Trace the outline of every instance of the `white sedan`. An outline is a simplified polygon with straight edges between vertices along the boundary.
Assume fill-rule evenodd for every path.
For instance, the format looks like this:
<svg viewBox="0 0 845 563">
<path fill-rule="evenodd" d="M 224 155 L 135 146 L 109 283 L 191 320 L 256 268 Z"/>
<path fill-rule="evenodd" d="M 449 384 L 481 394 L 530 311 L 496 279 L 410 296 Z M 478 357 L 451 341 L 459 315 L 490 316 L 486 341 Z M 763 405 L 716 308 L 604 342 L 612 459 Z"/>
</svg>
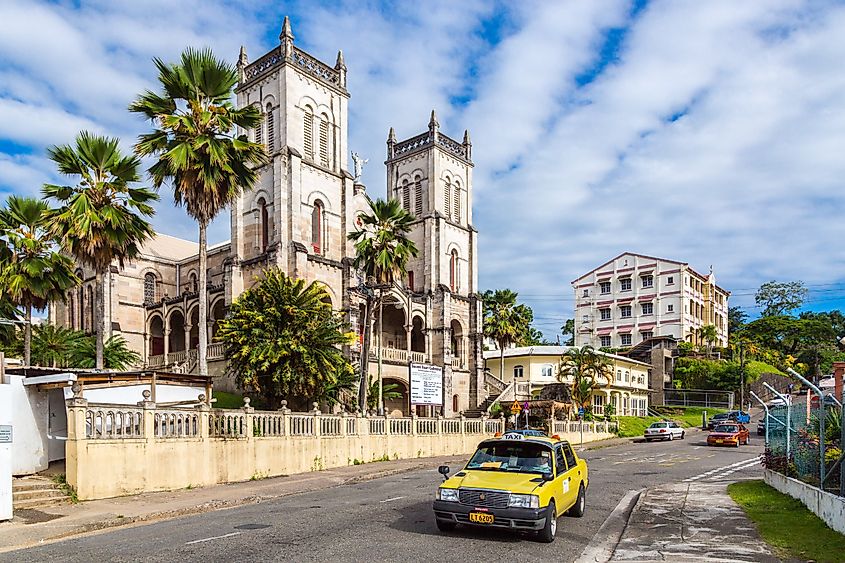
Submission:
<svg viewBox="0 0 845 563">
<path fill-rule="evenodd" d="M 658 439 L 663 440 L 672 440 L 677 438 L 684 439 L 685 435 L 684 429 L 679 426 L 678 423 L 669 421 L 664 421 L 662 422 L 653 422 L 644 432 L 644 437 L 647 442 Z"/>
</svg>

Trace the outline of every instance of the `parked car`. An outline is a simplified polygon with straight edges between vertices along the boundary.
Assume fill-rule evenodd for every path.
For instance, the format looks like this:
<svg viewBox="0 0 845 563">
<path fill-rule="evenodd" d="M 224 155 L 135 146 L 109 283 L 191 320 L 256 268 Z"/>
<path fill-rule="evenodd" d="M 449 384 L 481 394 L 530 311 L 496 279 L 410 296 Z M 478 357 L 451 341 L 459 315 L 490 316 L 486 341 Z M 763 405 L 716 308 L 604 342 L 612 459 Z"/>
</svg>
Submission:
<svg viewBox="0 0 845 563">
<path fill-rule="evenodd" d="M 726 412 L 724 413 L 719 413 L 711 417 L 708 422 L 707 426 L 708 430 L 712 430 L 718 425 L 726 422 L 730 422 L 730 413 Z"/>
<path fill-rule="evenodd" d="M 748 430 L 744 425 L 737 423 L 724 423 L 716 426 L 712 432 L 707 437 L 707 446 L 731 445 L 738 447 L 743 444 L 748 444 L 750 434 Z"/>
<path fill-rule="evenodd" d="M 661 422 L 653 422 L 644 432 L 644 437 L 647 442 L 654 440 L 672 440 L 677 438 L 684 439 L 685 435 L 685 431 L 678 423 L 671 421 L 663 421 Z"/>
<path fill-rule="evenodd" d="M 555 536 L 558 517 L 565 513 L 580 518 L 585 512 L 585 495 L 589 483 L 587 463 L 579 458 L 569 443 L 555 438 L 527 436 L 514 433 L 507 433 L 500 438 L 489 439 L 480 443 L 475 453 L 463 469 L 449 478 L 449 466 L 440 466 L 439 471 L 444 477 L 444 482 L 438 487 L 433 506 L 438 529 L 445 532 L 455 529 L 458 524 L 475 526 L 504 528 L 516 531 L 535 531 L 542 542 L 552 542 Z"/>
<path fill-rule="evenodd" d="M 547 437 L 548 435 L 542 431 L 533 429 L 511 429 L 506 432 L 506 434 L 517 434 L 528 437 Z"/>
<path fill-rule="evenodd" d="M 769 435 L 772 436 L 784 432 L 784 427 L 780 418 L 769 414 Z M 766 417 L 757 422 L 757 436 L 765 436 Z"/>
</svg>

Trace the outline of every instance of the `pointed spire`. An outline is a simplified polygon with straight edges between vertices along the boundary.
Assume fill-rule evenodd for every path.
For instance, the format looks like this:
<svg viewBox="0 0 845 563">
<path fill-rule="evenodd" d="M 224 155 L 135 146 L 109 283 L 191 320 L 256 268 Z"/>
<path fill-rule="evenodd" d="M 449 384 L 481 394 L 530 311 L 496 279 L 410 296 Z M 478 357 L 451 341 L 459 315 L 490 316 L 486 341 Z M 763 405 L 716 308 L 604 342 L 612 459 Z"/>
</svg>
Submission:
<svg viewBox="0 0 845 563">
<path fill-rule="evenodd" d="M 463 140 L 463 145 L 465 153 L 466 158 L 471 161 L 472 155 L 472 145 L 470 140 L 470 136 L 468 130 L 465 130 Z"/>
<path fill-rule="evenodd" d="M 468 130 L 465 130 L 463 140 L 463 144 L 466 145 L 471 145 L 470 136 Z"/>
<path fill-rule="evenodd" d="M 346 69 L 346 67 L 342 51 L 343 50 L 339 50 L 337 56 L 336 64 L 335 69 L 337 70 Z"/>
<path fill-rule="evenodd" d="M 393 127 L 390 127 L 388 139 L 388 143 L 394 143 L 396 142 L 396 138 L 395 131 Z"/>
<path fill-rule="evenodd" d="M 248 59 L 245 47 L 242 45 L 240 48 L 239 59 L 238 57 L 237 68 L 240 82 L 244 82 L 245 78 L 245 69 L 248 64 Z"/>
<path fill-rule="evenodd" d="M 436 117 L 436 113 L 434 109 L 432 109 L 431 114 L 429 125 L 429 129 L 432 130 L 439 128 L 439 122 L 438 122 Z"/>
<path fill-rule="evenodd" d="M 291 28 L 290 20 L 288 16 L 285 16 L 284 19 L 281 33 L 279 37 L 280 41 L 284 41 L 286 39 L 290 39 L 291 42 L 293 42 L 294 38 Z"/>
</svg>

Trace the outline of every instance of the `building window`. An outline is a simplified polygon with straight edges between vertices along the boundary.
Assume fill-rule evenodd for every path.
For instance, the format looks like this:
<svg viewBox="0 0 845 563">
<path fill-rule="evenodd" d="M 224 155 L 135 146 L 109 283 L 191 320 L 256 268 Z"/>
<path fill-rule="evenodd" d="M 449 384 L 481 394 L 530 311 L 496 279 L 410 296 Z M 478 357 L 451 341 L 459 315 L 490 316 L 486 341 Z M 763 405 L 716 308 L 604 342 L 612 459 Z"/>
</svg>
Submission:
<svg viewBox="0 0 845 563">
<path fill-rule="evenodd" d="M 451 202 L 452 192 L 450 180 L 446 178 L 444 189 L 444 212 L 447 218 L 451 218 Z"/>
<path fill-rule="evenodd" d="M 459 412 L 459 395 L 455 394 L 452 399 L 452 403 L 453 411 L 455 412 Z"/>
<path fill-rule="evenodd" d="M 582 295 L 582 297 L 589 297 L 589 289 L 584 289 Z"/>
<path fill-rule="evenodd" d="M 674 312 L 674 306 L 673 304 L 669 304 L 667 307 L 667 312 L 671 313 Z"/>
<path fill-rule="evenodd" d="M 269 153 L 272 154 L 275 148 L 275 124 L 272 106 L 271 104 L 267 104 L 266 108 L 267 130 L 267 148 Z"/>
<path fill-rule="evenodd" d="M 624 346 L 630 346 L 631 344 L 631 334 L 622 334 L 621 337 L 621 345 Z"/>
<path fill-rule="evenodd" d="M 319 122 L 320 160 L 322 165 L 327 168 L 330 166 L 329 155 L 329 124 L 327 116 L 323 115 Z"/>
<path fill-rule="evenodd" d="M 411 198 L 410 187 L 407 179 L 404 179 L 402 186 L 402 194 L 403 208 L 410 213 L 412 212 L 411 205 Z"/>
<path fill-rule="evenodd" d="M 269 219 L 266 202 L 263 198 L 258 199 L 259 217 L 259 222 L 260 228 L 259 232 L 260 240 L 260 248 L 262 252 L 266 250 L 269 243 Z"/>
<path fill-rule="evenodd" d="M 80 287 L 78 291 L 78 309 L 80 330 L 84 331 L 86 326 L 85 319 L 84 294 L 84 290 Z"/>
<path fill-rule="evenodd" d="M 74 301 L 72 292 L 69 292 L 67 296 L 66 306 L 67 312 L 67 322 L 70 329 L 75 329 L 74 305 Z"/>
<path fill-rule="evenodd" d="M 414 272 L 412 271 L 408 271 L 408 289 L 413 292 L 415 288 L 414 281 Z"/>
<path fill-rule="evenodd" d="M 632 315 L 632 307 L 629 305 L 625 305 L 620 307 L 621 313 L 621 317 L 624 318 L 630 318 Z"/>
<path fill-rule="evenodd" d="M 450 288 L 452 292 L 457 291 L 458 283 L 458 255 L 457 250 L 452 250 L 450 254 Z"/>
<path fill-rule="evenodd" d="M 314 159 L 313 123 L 314 119 L 312 111 L 308 106 L 305 110 L 303 130 L 304 140 L 303 145 L 306 160 L 313 161 Z"/>
<path fill-rule="evenodd" d="M 653 337 L 653 332 L 649 331 L 646 331 L 641 333 L 642 337 L 643 342 L 644 341 Z"/>
<path fill-rule="evenodd" d="M 415 206 L 415 211 L 416 216 L 421 217 L 423 213 L 423 197 L 421 183 L 421 178 L 418 176 L 416 176 L 414 182 Z"/>
<path fill-rule="evenodd" d="M 620 279 L 620 290 L 623 291 L 630 291 L 632 288 L 632 282 L 630 278 Z"/>
<path fill-rule="evenodd" d="M 518 365 L 513 368 L 513 372 L 514 378 L 522 378 L 523 376 L 523 367 L 522 365 Z"/>
<path fill-rule="evenodd" d="M 674 285 L 674 277 L 672 276 L 668 276 L 667 281 L 667 285 Z"/>
<path fill-rule="evenodd" d="M 583 315 L 582 316 L 582 324 L 586 324 L 590 322 L 590 316 L 589 314 L 585 314 Z"/>
<path fill-rule="evenodd" d="M 453 207 L 454 215 L 453 219 L 457 222 L 460 222 L 461 218 L 461 196 L 459 184 L 455 184 L 454 186 Z"/>
<path fill-rule="evenodd" d="M 323 243 L 323 231 L 324 209 L 321 201 L 317 200 L 314 204 L 311 221 L 312 225 L 311 241 L 313 250 L 315 254 L 321 254 L 324 252 Z"/>
<path fill-rule="evenodd" d="M 621 370 L 617 370 L 616 376 L 616 380 L 620 382 L 621 382 L 622 378 L 622 372 Z"/>
<path fill-rule="evenodd" d="M 552 377 L 553 375 L 553 369 L 551 365 L 544 365 L 543 367 L 542 365 L 541 375 L 544 377 Z"/>
<path fill-rule="evenodd" d="M 88 286 L 87 292 L 88 296 L 89 314 L 89 325 L 92 331 L 93 332 L 97 332 L 95 307 L 95 298 L 92 286 Z"/>
<path fill-rule="evenodd" d="M 264 119 L 262 115 L 254 130 L 254 142 L 264 145 L 263 130 L 263 125 Z M 255 105 L 256 109 L 257 109 L 260 115 L 261 109 L 260 105 Z"/>
<path fill-rule="evenodd" d="M 601 320 L 603 321 L 612 319 L 611 318 L 611 310 L 608 308 L 601 308 L 600 310 Z"/>
<path fill-rule="evenodd" d="M 628 383 L 629 381 L 630 383 L 630 371 L 626 370 L 624 373 L 624 382 Z"/>
<path fill-rule="evenodd" d="M 645 315 L 652 315 L 653 313 L 653 304 L 649 302 L 650 303 L 645 303 L 641 304 L 642 310 L 642 314 Z"/>
<path fill-rule="evenodd" d="M 600 347 L 604 347 L 606 348 L 611 346 L 611 337 L 609 336 L 600 336 Z"/>
<path fill-rule="evenodd" d="M 156 284 L 157 282 L 155 274 L 150 272 L 145 275 L 144 282 L 144 304 L 148 305 L 152 304 L 156 302 Z M 82 315 L 79 316 L 82 318 Z"/>
<path fill-rule="evenodd" d="M 600 285 L 600 293 L 603 294 L 609 294 L 611 291 L 611 283 L 609 282 L 602 282 L 598 285 Z"/>
<path fill-rule="evenodd" d="M 645 288 L 652 288 L 653 286 L 653 276 L 649 275 L 645 276 L 642 276 L 642 287 Z"/>
<path fill-rule="evenodd" d="M 197 277 L 197 273 L 191 272 L 189 276 L 190 292 L 194 292 L 198 291 Z"/>
</svg>

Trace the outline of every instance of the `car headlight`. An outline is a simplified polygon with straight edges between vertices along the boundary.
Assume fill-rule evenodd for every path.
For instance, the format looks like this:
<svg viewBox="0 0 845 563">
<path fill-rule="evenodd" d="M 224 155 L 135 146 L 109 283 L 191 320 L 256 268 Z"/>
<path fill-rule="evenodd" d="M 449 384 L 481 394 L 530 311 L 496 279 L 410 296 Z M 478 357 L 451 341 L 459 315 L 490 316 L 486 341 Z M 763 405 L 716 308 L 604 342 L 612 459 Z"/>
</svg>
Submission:
<svg viewBox="0 0 845 563">
<path fill-rule="evenodd" d="M 438 500 L 450 502 L 458 502 L 458 490 L 454 489 L 444 488 L 438 488 L 436 498 Z"/>
<path fill-rule="evenodd" d="M 539 497 L 535 495 L 519 494 L 510 494 L 508 505 L 509 507 L 526 508 L 539 508 Z"/>
</svg>

